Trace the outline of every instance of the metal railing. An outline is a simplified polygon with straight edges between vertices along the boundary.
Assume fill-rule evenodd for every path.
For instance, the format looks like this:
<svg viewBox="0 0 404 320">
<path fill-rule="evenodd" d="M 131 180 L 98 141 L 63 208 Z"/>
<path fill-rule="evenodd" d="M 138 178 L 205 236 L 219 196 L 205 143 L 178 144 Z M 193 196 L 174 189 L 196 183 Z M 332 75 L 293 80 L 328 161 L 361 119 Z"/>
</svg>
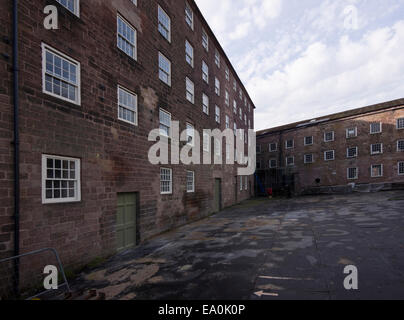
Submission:
<svg viewBox="0 0 404 320">
<path fill-rule="evenodd" d="M 8 262 L 13 262 L 14 266 L 15 267 L 11 268 L 13 275 L 9 278 L 7 280 L 13 279 L 14 286 L 14 293 L 19 295 L 20 293 L 19 283 L 20 283 L 19 279 L 20 275 L 20 259 L 41 254 L 41 253 L 48 252 L 52 253 L 56 259 L 58 265 L 58 269 L 62 277 L 63 283 L 58 285 L 58 290 L 65 287 L 67 292 L 70 292 L 70 288 L 65 274 L 64 269 L 59 256 L 56 250 L 52 248 L 42 248 L 44 249 L 37 250 L 11 257 L 0 260 L 0 271 L 2 265 Z M 45 290 L 35 294 L 25 299 L 27 300 L 31 300 L 42 296 L 55 290 Z M 0 281 L 2 276 L 0 273 Z M 2 274 L 6 277 L 7 275 Z M 48 263 L 44 265 L 49 265 Z"/>
</svg>

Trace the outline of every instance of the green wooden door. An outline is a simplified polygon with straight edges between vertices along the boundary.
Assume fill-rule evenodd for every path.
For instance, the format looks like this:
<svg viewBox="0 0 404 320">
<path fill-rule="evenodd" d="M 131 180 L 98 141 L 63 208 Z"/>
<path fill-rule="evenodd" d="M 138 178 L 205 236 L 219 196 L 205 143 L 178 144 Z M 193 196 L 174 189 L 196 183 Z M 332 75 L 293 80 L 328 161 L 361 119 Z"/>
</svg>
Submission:
<svg viewBox="0 0 404 320">
<path fill-rule="evenodd" d="M 134 193 L 122 193 L 118 195 L 117 219 L 116 222 L 116 242 L 117 250 L 120 251 L 136 246 L 136 209 L 137 195 Z"/>
</svg>

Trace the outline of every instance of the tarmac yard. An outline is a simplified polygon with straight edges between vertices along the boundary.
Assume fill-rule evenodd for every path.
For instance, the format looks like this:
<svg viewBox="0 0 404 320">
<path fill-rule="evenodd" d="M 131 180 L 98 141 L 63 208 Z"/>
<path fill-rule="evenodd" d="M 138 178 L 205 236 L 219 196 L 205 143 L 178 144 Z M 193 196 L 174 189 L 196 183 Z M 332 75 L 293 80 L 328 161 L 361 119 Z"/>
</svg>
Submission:
<svg viewBox="0 0 404 320">
<path fill-rule="evenodd" d="M 105 294 L 107 299 L 135 300 L 191 300 L 240 299 L 244 300 L 311 299 L 404 299 L 404 191 L 377 193 L 306 197 L 274 200 L 262 199 L 247 201 L 240 205 L 227 209 L 216 215 L 155 238 L 140 246 L 117 255 L 101 266 L 80 275 L 71 285 L 76 290 L 96 289 Z M 346 266 L 355 266 L 358 273 L 358 290 L 347 290 L 344 286 L 344 279 L 351 274 L 343 274 Z"/>
</svg>

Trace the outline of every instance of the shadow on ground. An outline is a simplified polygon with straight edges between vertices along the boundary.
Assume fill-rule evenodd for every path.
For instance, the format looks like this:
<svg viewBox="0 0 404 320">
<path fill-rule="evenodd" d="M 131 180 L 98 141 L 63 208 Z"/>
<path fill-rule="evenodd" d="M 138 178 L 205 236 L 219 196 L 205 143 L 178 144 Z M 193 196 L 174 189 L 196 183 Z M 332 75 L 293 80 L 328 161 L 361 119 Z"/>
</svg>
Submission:
<svg viewBox="0 0 404 320">
<path fill-rule="evenodd" d="M 72 285 L 74 289 L 97 289 L 106 294 L 107 299 L 137 300 L 154 299 L 212 299 L 404 299 L 404 192 L 379 193 L 310 197 L 275 200 L 261 199 L 248 201 L 224 211 L 214 216 L 186 226 L 156 238 L 132 250 L 117 255 L 101 266 L 79 276 Z M 359 272 L 359 291 L 349 291 L 344 288 L 343 281 L 346 276 L 343 272 L 346 265 L 355 265 Z"/>
</svg>

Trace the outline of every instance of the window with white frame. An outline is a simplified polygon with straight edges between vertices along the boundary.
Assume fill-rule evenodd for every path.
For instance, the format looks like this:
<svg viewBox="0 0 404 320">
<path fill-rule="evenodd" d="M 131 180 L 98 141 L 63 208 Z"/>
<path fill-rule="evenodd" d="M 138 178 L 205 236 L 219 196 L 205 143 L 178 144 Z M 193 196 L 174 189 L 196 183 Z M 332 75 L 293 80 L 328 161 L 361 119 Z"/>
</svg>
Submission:
<svg viewBox="0 0 404 320">
<path fill-rule="evenodd" d="M 333 142 L 335 137 L 335 134 L 333 130 L 332 132 L 328 132 L 324 133 L 324 141 L 327 142 Z"/>
<path fill-rule="evenodd" d="M 244 114 L 244 123 L 246 127 L 247 125 L 247 116 L 248 115 Z"/>
<path fill-rule="evenodd" d="M 205 94 L 203 94 L 202 96 L 203 112 L 208 115 L 209 115 L 209 99 L 207 95 Z"/>
<path fill-rule="evenodd" d="M 194 28 L 194 17 L 193 12 L 191 8 L 187 2 L 185 5 L 185 20 L 186 22 L 193 31 Z"/>
<path fill-rule="evenodd" d="M 404 140 L 401 140 L 397 141 L 397 151 L 400 152 L 404 152 Z"/>
<path fill-rule="evenodd" d="M 220 55 L 218 51 L 219 50 L 215 50 L 215 64 L 216 64 L 219 69 L 220 67 Z"/>
<path fill-rule="evenodd" d="M 193 67 L 194 67 L 194 49 L 192 45 L 186 40 L 185 43 L 185 48 L 186 62 Z"/>
<path fill-rule="evenodd" d="M 372 144 L 371 147 L 371 155 L 375 155 L 382 154 L 383 152 L 383 145 L 382 143 L 378 143 L 376 144 Z"/>
<path fill-rule="evenodd" d="M 207 51 L 209 50 L 209 38 L 205 30 L 203 28 L 202 33 L 202 44 L 203 48 Z"/>
<path fill-rule="evenodd" d="M 399 162 L 398 165 L 398 175 L 404 175 L 404 162 L 402 161 L 403 162 Z"/>
<path fill-rule="evenodd" d="M 274 169 L 272 168 L 277 168 L 277 160 L 275 159 L 271 159 L 269 162 L 269 168 Z"/>
<path fill-rule="evenodd" d="M 293 166 L 294 164 L 294 157 L 292 156 L 290 156 L 286 158 L 286 165 L 289 166 Z"/>
<path fill-rule="evenodd" d="M 187 191 L 188 193 L 192 193 L 195 192 L 195 175 L 194 171 L 187 171 L 187 177 L 186 175 L 187 180 L 186 183 L 187 187 Z"/>
<path fill-rule="evenodd" d="M 118 85 L 118 119 L 136 125 L 138 124 L 138 118 L 137 105 L 138 107 L 137 99 L 137 95 L 122 87 Z"/>
<path fill-rule="evenodd" d="M 230 98 L 229 93 L 226 89 L 225 92 L 225 105 L 229 107 L 230 105 Z"/>
<path fill-rule="evenodd" d="M 371 123 L 370 126 L 370 133 L 373 134 L 377 134 L 382 132 L 382 124 L 381 122 L 377 122 L 375 123 Z"/>
<path fill-rule="evenodd" d="M 220 83 L 219 79 L 215 77 L 215 91 L 216 95 L 220 96 Z"/>
<path fill-rule="evenodd" d="M 215 121 L 220 124 L 221 120 L 221 112 L 220 108 L 216 105 L 215 108 Z"/>
<path fill-rule="evenodd" d="M 211 137 L 208 133 L 204 132 L 203 133 L 203 151 L 206 152 L 210 152 Z"/>
<path fill-rule="evenodd" d="M 194 146 L 195 140 L 195 130 L 193 125 L 189 123 L 186 123 L 186 128 L 187 140 L 187 144 Z"/>
<path fill-rule="evenodd" d="M 233 108 L 234 114 L 237 114 L 237 104 L 236 100 L 233 100 Z"/>
<path fill-rule="evenodd" d="M 172 169 L 166 168 L 161 168 L 160 171 L 160 190 L 161 194 L 172 194 Z"/>
<path fill-rule="evenodd" d="M 358 156 L 358 147 L 349 147 L 351 148 L 347 148 L 347 158 L 354 158 Z"/>
<path fill-rule="evenodd" d="M 294 148 L 294 140 L 292 139 L 288 140 L 287 140 L 285 144 L 286 149 L 290 149 Z"/>
<path fill-rule="evenodd" d="M 270 143 L 269 146 L 269 152 L 276 152 L 277 150 L 277 143 Z"/>
<path fill-rule="evenodd" d="M 74 14 L 78 16 L 79 16 L 80 12 L 79 7 L 79 0 L 55 0 L 70 11 Z"/>
<path fill-rule="evenodd" d="M 239 96 L 240 100 L 242 100 L 243 94 L 241 88 L 239 90 Z"/>
<path fill-rule="evenodd" d="M 230 79 L 230 72 L 228 67 L 226 67 L 225 70 L 225 78 L 228 82 Z"/>
<path fill-rule="evenodd" d="M 306 164 L 310 164 L 314 162 L 314 158 L 313 154 L 308 154 L 304 155 L 304 163 Z"/>
<path fill-rule="evenodd" d="M 159 54 L 159 79 L 163 82 L 170 86 L 171 86 L 171 63 L 160 51 Z"/>
<path fill-rule="evenodd" d="M 163 136 L 170 137 L 171 135 L 171 114 L 168 112 L 162 109 L 161 108 L 159 113 L 160 125 L 160 134 Z"/>
<path fill-rule="evenodd" d="M 243 109 L 239 108 L 239 117 L 241 121 L 243 118 L 242 110 Z"/>
<path fill-rule="evenodd" d="M 243 191 L 243 176 L 240 176 L 240 184 L 239 182 L 240 187 L 240 191 Z"/>
<path fill-rule="evenodd" d="M 357 137 L 357 127 L 352 127 L 354 128 L 347 128 L 346 131 L 346 137 L 347 139 Z"/>
<path fill-rule="evenodd" d="M 166 39 L 170 42 L 171 42 L 171 20 L 167 13 L 159 6 L 158 7 L 158 29 L 159 31 L 163 36 Z"/>
<path fill-rule="evenodd" d="M 237 83 L 235 79 L 233 82 L 233 90 L 236 91 L 237 91 Z"/>
<path fill-rule="evenodd" d="M 371 168 L 371 177 L 373 178 L 382 177 L 383 175 L 383 165 L 381 164 L 377 164 L 379 165 L 372 165 Z"/>
<path fill-rule="evenodd" d="M 42 203 L 46 204 L 51 203 L 57 203 L 76 202 L 81 201 L 80 172 L 80 159 L 48 155 L 42 155 Z"/>
<path fill-rule="evenodd" d="M 335 151 L 333 150 L 328 151 L 324 152 L 324 160 L 326 161 L 330 161 L 335 160 Z"/>
<path fill-rule="evenodd" d="M 347 176 L 348 180 L 354 180 L 358 179 L 358 168 L 348 168 L 347 171 Z"/>
<path fill-rule="evenodd" d="M 401 119 L 397 119 L 397 129 L 404 129 L 404 118 L 399 118 Z"/>
<path fill-rule="evenodd" d="M 42 43 L 43 65 L 42 69 L 43 77 L 43 91 L 48 94 L 59 98 L 79 105 L 81 101 L 80 96 L 80 63 Z"/>
<path fill-rule="evenodd" d="M 193 104 L 194 104 L 195 97 L 194 94 L 194 84 L 187 76 L 186 78 L 186 99 Z"/>
<path fill-rule="evenodd" d="M 136 40 L 137 36 L 136 29 L 133 27 L 124 19 L 119 15 L 117 17 L 117 44 L 118 48 L 127 54 L 127 55 L 136 60 L 137 58 L 137 53 Z"/>
<path fill-rule="evenodd" d="M 313 136 L 307 136 L 309 137 L 305 137 L 304 140 L 304 145 L 306 146 L 313 145 L 313 140 L 314 140 Z"/>
<path fill-rule="evenodd" d="M 205 61 L 202 61 L 202 79 L 207 83 L 209 83 L 209 68 L 207 64 L 206 65 Z"/>
<path fill-rule="evenodd" d="M 225 123 L 226 129 L 230 129 L 230 119 L 228 115 L 226 115 L 225 118 Z"/>
</svg>

